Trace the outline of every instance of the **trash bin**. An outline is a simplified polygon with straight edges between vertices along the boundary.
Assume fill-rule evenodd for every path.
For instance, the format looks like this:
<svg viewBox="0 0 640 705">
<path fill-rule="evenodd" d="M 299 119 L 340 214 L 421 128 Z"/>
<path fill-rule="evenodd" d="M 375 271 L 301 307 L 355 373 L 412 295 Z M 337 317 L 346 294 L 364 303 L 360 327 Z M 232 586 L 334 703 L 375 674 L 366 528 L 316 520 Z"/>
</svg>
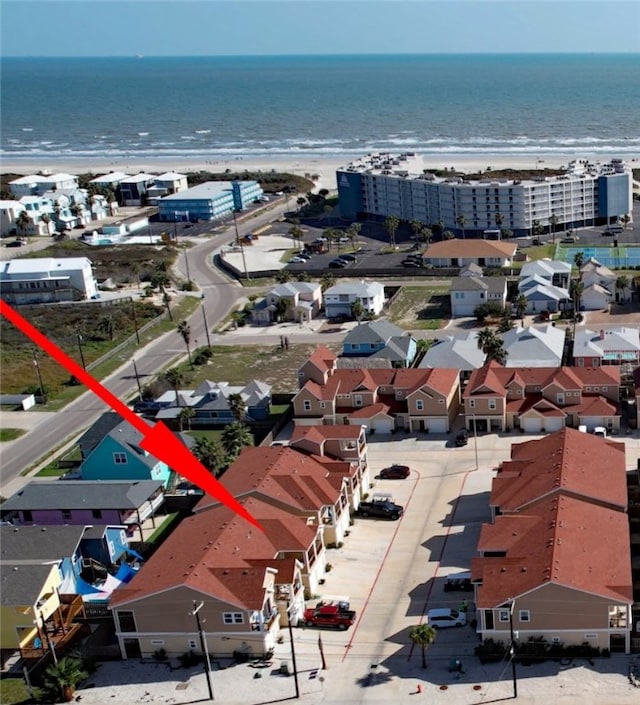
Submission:
<svg viewBox="0 0 640 705">
<path fill-rule="evenodd" d="M 290 670 L 288 661 L 281 661 L 280 666 L 280 673 L 283 675 L 289 676 L 290 674 Z"/>
</svg>

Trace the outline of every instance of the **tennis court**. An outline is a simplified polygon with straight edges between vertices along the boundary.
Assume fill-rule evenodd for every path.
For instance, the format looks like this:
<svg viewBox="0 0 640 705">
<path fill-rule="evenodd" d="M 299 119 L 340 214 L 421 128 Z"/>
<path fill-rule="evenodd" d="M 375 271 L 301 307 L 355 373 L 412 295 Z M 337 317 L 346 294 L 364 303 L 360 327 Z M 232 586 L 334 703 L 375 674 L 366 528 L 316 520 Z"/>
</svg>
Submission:
<svg viewBox="0 0 640 705">
<path fill-rule="evenodd" d="M 566 247 L 558 246 L 557 249 L 556 259 L 573 264 L 575 255 L 579 252 L 583 253 L 585 260 L 593 258 L 605 266 L 611 269 L 616 267 L 627 268 L 634 268 L 640 266 L 640 246 L 604 247 L 579 247 L 575 246 L 571 247 Z"/>
</svg>

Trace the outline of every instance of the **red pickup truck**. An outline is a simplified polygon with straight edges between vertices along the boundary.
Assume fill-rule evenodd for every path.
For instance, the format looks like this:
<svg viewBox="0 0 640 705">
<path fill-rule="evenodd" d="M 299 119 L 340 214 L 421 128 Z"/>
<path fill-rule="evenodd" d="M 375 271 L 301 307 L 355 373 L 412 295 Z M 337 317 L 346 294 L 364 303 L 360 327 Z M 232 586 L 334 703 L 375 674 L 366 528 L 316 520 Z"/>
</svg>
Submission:
<svg viewBox="0 0 640 705">
<path fill-rule="evenodd" d="M 304 625 L 310 627 L 331 627 L 340 630 L 345 630 L 355 622 L 356 616 L 356 612 L 349 609 L 349 604 L 344 602 L 327 603 L 318 603 L 316 607 L 306 609 L 304 613 Z"/>
</svg>

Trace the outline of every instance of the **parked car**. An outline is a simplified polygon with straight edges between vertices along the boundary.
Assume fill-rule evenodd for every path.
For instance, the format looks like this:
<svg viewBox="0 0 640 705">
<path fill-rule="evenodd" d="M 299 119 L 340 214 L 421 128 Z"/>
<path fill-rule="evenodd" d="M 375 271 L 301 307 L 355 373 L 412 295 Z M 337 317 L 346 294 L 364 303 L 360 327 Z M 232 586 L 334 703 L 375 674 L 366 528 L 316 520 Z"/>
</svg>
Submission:
<svg viewBox="0 0 640 705">
<path fill-rule="evenodd" d="M 306 259 L 302 257 L 298 256 L 295 256 L 289 260 L 288 264 L 295 263 L 305 263 Z"/>
<path fill-rule="evenodd" d="M 405 465 L 394 464 L 381 470 L 378 476 L 381 479 L 403 479 L 407 478 L 410 474 L 410 468 Z"/>
<path fill-rule="evenodd" d="M 607 430 L 605 427 L 601 426 L 596 426 L 594 429 L 593 434 L 602 438 L 606 438 L 607 436 Z"/>
<path fill-rule="evenodd" d="M 6 244 L 6 247 L 21 247 L 25 245 L 26 244 L 24 241 L 20 240 L 15 240 Z"/>
<path fill-rule="evenodd" d="M 375 517 L 393 520 L 397 520 L 402 516 L 404 509 L 402 506 L 389 501 L 361 501 L 355 514 L 364 517 Z"/>
<path fill-rule="evenodd" d="M 331 323 L 343 323 L 351 320 L 350 316 L 346 314 L 339 314 L 329 319 Z"/>
<path fill-rule="evenodd" d="M 160 410 L 161 406 L 158 402 L 142 400 L 135 403 L 133 407 L 134 412 L 143 414 L 152 412 L 156 412 Z"/>
<path fill-rule="evenodd" d="M 349 242 L 349 238 L 345 236 L 343 236 L 338 239 L 338 242 L 343 244 Z"/>
<path fill-rule="evenodd" d="M 427 611 L 427 624 L 435 628 L 439 628 L 460 627 L 466 624 L 466 613 L 464 612 L 449 608 L 435 608 Z"/>
<path fill-rule="evenodd" d="M 337 258 L 339 259 L 348 262 L 357 260 L 357 256 L 355 254 L 349 253 L 344 253 L 346 254 L 342 254 Z"/>
<path fill-rule="evenodd" d="M 418 262 L 413 260 L 403 260 L 402 265 L 406 268 L 421 268 L 422 264 Z"/>
<path fill-rule="evenodd" d="M 347 262 L 344 261 L 339 259 L 335 259 L 335 260 L 330 261 L 328 265 L 329 268 L 344 268 L 347 266 Z"/>
<path fill-rule="evenodd" d="M 457 574 L 452 574 L 448 575 L 444 586 L 444 592 L 457 591 L 473 591 L 473 586 L 471 582 L 471 572 L 464 572 Z"/>
<path fill-rule="evenodd" d="M 469 437 L 468 431 L 465 429 L 461 429 L 457 434 L 455 439 L 455 443 L 456 447 L 461 447 L 467 445 Z"/>
<path fill-rule="evenodd" d="M 306 261 L 310 259 L 311 255 L 305 252 L 301 252 L 295 257 L 301 258 Z"/>
</svg>

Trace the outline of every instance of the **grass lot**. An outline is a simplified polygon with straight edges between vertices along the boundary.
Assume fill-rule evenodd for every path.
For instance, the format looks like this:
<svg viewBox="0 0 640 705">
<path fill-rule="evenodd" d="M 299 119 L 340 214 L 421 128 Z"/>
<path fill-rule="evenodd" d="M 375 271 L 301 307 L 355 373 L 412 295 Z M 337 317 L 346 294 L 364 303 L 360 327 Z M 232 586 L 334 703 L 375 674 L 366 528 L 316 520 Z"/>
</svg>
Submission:
<svg viewBox="0 0 640 705">
<path fill-rule="evenodd" d="M 22 703 L 29 703 L 33 702 L 30 696 L 23 678 L 21 677 L 3 677 L 0 681 L 0 702 L 3 705 L 18 705 Z M 37 687 L 35 690 L 38 691 Z"/>
<path fill-rule="evenodd" d="M 401 327 L 412 330 L 436 330 L 442 327 L 450 313 L 449 292 L 449 287 L 440 287 L 408 286 L 403 288 L 397 297 L 390 306 L 387 315 L 392 322 Z"/>
<path fill-rule="evenodd" d="M 130 305 L 124 307 L 111 307 L 99 310 L 107 317 L 113 312 L 113 341 L 106 334 L 101 340 L 99 332 L 93 340 L 89 331 L 96 328 L 104 318 L 97 318 L 95 309 L 78 306 L 60 308 L 40 307 L 33 313 L 29 311 L 22 312 L 39 330 L 46 331 L 54 342 L 78 362 L 79 352 L 76 331 L 81 330 L 84 338 L 83 353 L 87 364 L 111 350 L 135 332 L 129 313 Z M 34 345 L 4 319 L 0 324 L 3 345 L 0 351 L 0 387 L 4 393 L 38 393 L 38 381 L 33 362 Z M 48 395 L 48 405 L 34 407 L 39 410 L 56 411 L 83 393 L 86 388 L 82 385 L 69 385 L 69 374 L 51 358 L 43 353 L 39 357 L 41 376 Z M 139 337 L 142 346 L 175 327 L 177 321 L 184 319 L 196 309 L 200 302 L 197 297 L 185 296 L 172 309 L 174 321 L 162 320 Z M 98 379 L 103 379 L 124 363 L 130 360 L 138 346 L 135 340 L 104 362 L 91 370 L 91 374 Z M 149 304 L 136 304 L 136 313 L 139 326 L 158 315 L 159 309 Z"/>
<path fill-rule="evenodd" d="M 271 384 L 278 393 L 296 392 L 298 388 L 297 371 L 317 346 L 311 345 L 291 345 L 288 350 L 281 350 L 279 345 L 269 346 L 250 345 L 234 346 L 212 346 L 212 356 L 208 365 L 197 366 L 192 371 L 187 362 L 179 368 L 184 374 L 183 388 L 193 388 L 206 379 L 228 382 L 233 385 L 242 385 L 254 379 Z M 328 345 L 327 347 L 338 351 L 342 346 Z"/>
<path fill-rule="evenodd" d="M 15 440 L 27 432 L 23 429 L 9 428 L 0 428 L 0 442 L 5 442 Z"/>
</svg>

